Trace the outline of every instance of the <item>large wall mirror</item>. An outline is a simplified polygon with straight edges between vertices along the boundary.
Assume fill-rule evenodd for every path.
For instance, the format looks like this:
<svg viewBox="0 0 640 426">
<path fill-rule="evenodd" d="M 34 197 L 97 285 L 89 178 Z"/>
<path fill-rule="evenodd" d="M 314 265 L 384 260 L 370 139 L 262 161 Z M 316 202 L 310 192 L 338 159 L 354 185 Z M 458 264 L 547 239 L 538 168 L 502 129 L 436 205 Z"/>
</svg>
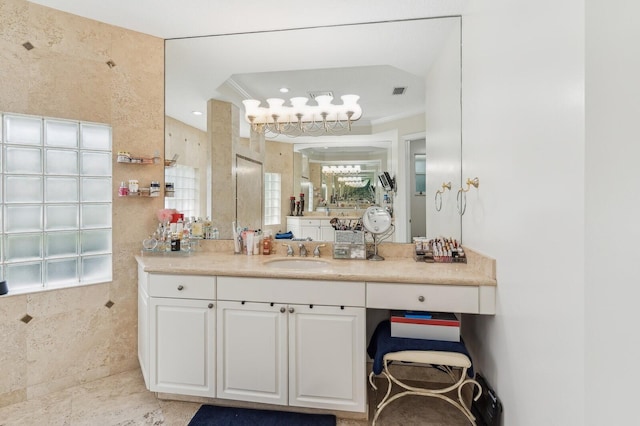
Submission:
<svg viewBox="0 0 640 426">
<path fill-rule="evenodd" d="M 189 216 L 210 216 L 222 238 L 231 238 L 231 223 L 235 221 L 242 226 L 285 232 L 290 196 L 306 195 L 306 215 L 338 214 L 361 211 L 372 204 L 387 204 L 393 212 L 395 229 L 394 242 L 410 242 L 412 236 L 442 236 L 461 238 L 461 221 L 456 209 L 456 193 L 461 184 L 461 17 L 443 17 L 200 37 L 166 40 L 165 158 L 175 160 L 166 170 L 165 181 L 175 184 L 175 198 L 167 198 L 167 206 L 176 208 Z M 244 117 L 243 100 L 276 98 L 307 97 L 330 91 L 338 104 L 342 95 L 357 94 L 363 111 L 362 116 L 345 135 L 337 135 L 263 138 L 252 132 Z M 385 190 L 378 176 L 385 172 L 395 180 L 395 191 Z M 443 193 L 439 205 L 434 202 L 436 193 L 446 181 L 452 183 L 451 189 Z M 359 166 L 359 172 L 344 173 L 328 170 Z M 250 174 L 238 169 L 238 164 L 251 165 L 254 170 Z M 289 93 L 280 93 L 279 88 L 287 88 Z"/>
</svg>

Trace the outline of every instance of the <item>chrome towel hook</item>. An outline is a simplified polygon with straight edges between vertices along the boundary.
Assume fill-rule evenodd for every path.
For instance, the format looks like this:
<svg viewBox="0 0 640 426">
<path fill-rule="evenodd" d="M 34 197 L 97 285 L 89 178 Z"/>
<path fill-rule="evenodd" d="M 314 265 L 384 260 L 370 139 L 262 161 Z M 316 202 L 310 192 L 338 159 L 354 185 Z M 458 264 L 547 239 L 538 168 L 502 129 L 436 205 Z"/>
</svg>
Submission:
<svg viewBox="0 0 640 426">
<path fill-rule="evenodd" d="M 443 182 L 442 185 L 442 190 L 437 190 L 435 194 L 435 207 L 437 212 L 441 211 L 442 205 L 442 195 L 447 189 L 451 190 L 452 186 L 451 182 Z"/>
<path fill-rule="evenodd" d="M 479 178 L 475 177 L 474 179 L 468 178 L 466 182 L 467 186 L 467 189 L 460 188 L 457 195 L 457 207 L 459 215 L 461 216 L 465 213 L 466 209 L 466 193 L 470 190 L 472 186 L 477 189 L 479 186 Z"/>
</svg>

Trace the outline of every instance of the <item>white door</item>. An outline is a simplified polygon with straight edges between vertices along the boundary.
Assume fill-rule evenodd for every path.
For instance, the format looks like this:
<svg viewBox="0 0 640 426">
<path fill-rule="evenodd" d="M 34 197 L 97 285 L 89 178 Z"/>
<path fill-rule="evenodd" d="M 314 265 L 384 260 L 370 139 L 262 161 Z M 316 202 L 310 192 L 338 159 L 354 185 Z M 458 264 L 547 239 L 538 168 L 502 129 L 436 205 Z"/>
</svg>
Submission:
<svg viewBox="0 0 640 426">
<path fill-rule="evenodd" d="M 289 405 L 296 406 L 359 412 L 365 412 L 366 379 L 365 350 L 365 308 L 306 305 L 289 305 Z"/>
<path fill-rule="evenodd" d="M 410 223 L 411 237 L 422 236 L 427 236 L 426 226 L 427 228 L 426 220 L 427 202 L 433 202 L 433 199 L 426 197 L 426 143 L 424 139 L 410 141 L 410 179 L 408 192 L 410 201 Z"/>
<path fill-rule="evenodd" d="M 236 301 L 218 301 L 218 349 L 217 368 L 218 372 L 217 395 L 221 398 L 283 405 L 287 404 L 287 313 L 284 305 L 265 303 L 244 303 Z"/>
<path fill-rule="evenodd" d="M 213 301 L 188 299 L 150 298 L 150 390 L 157 392 L 215 397 L 215 313 Z"/>
</svg>

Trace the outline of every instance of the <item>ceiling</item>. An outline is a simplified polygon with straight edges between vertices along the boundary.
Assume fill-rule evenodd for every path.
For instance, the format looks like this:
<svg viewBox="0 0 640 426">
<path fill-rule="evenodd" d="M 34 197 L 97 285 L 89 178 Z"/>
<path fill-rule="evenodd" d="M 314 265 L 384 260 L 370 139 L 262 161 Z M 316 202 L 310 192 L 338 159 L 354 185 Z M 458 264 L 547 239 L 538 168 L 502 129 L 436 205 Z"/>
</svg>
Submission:
<svg viewBox="0 0 640 426">
<path fill-rule="evenodd" d="M 239 104 L 248 97 L 263 100 L 272 97 L 308 96 L 307 91 L 332 91 L 339 102 L 339 95 L 358 94 L 364 117 L 356 124 L 356 133 L 367 134 L 373 124 L 417 114 L 424 109 L 424 87 L 423 78 L 439 48 L 446 25 L 418 25 L 418 21 L 388 22 L 372 25 L 344 25 L 356 23 L 400 20 L 461 14 L 461 0 L 418 0 L 402 2 L 387 0 L 365 0 L 310 2 L 301 7 L 298 0 L 281 0 L 272 3 L 273 7 L 263 1 L 249 0 L 232 2 L 224 0 L 125 0 L 30 0 L 35 3 L 169 40 L 166 45 L 166 114 L 202 130 L 206 130 L 206 116 L 193 116 L 192 111 L 206 112 L 206 100 L 214 98 Z M 391 95 L 394 87 L 407 87 L 404 96 Z M 291 91 L 284 96 L 277 91 L 281 87 L 287 87 Z M 244 125 L 240 134 L 245 137 L 249 131 Z"/>
<path fill-rule="evenodd" d="M 240 1 L 220 0 L 81 0 L 29 0 L 34 3 L 165 39 L 216 34 L 226 34 L 281 29 L 393 20 L 427 17 L 461 15 L 463 0 L 408 0 L 404 1 L 386 0 L 326 0 L 322 2 L 304 2 L 303 6 L 299 0 L 282 0 L 266 2 L 262 0 L 244 0 Z"/>
</svg>

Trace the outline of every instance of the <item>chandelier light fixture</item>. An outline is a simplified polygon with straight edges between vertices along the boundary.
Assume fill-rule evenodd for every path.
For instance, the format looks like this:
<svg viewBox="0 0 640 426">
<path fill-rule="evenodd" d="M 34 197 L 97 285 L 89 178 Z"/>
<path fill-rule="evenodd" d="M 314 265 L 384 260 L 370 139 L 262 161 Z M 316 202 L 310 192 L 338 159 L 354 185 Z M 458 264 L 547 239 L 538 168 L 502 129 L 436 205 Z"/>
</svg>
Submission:
<svg viewBox="0 0 640 426">
<path fill-rule="evenodd" d="M 268 107 L 261 107 L 259 100 L 250 99 L 243 101 L 245 109 L 245 118 L 251 125 L 252 131 L 271 136 L 285 135 L 292 137 L 303 136 L 317 136 L 329 134 L 337 135 L 350 132 L 352 122 L 357 121 L 362 116 L 362 109 L 358 103 L 359 95 L 345 95 L 341 96 L 343 103 L 339 105 L 332 104 L 333 96 L 329 95 L 321 95 L 314 98 L 318 105 L 307 105 L 308 97 L 295 97 L 290 99 L 291 106 L 284 105 L 286 100 L 278 98 L 267 99 Z"/>
<path fill-rule="evenodd" d="M 334 165 L 330 166 L 324 165 L 326 166 L 322 166 L 322 173 L 327 174 L 357 174 L 361 172 L 361 168 L 360 165 L 353 165 L 355 166 L 347 165 L 337 165 L 339 166 Z"/>
<path fill-rule="evenodd" d="M 342 183 L 346 186 L 352 187 L 355 188 L 361 188 L 367 185 L 369 181 L 369 179 L 363 179 L 362 177 L 356 176 L 346 176 L 344 177 L 340 177 L 338 178 L 338 182 Z"/>
</svg>

